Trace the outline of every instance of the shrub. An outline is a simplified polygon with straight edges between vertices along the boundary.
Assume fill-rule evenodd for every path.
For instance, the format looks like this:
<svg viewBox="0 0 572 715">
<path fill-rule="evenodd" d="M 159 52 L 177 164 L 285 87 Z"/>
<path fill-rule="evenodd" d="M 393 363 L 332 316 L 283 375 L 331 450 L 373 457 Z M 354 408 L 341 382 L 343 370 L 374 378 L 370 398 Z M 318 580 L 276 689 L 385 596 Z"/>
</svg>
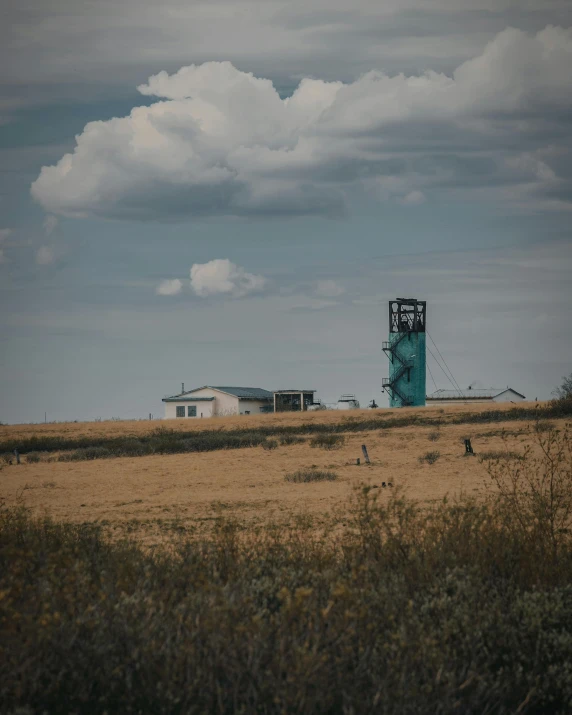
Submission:
<svg viewBox="0 0 572 715">
<path fill-rule="evenodd" d="M 279 436 L 279 440 L 281 445 L 288 445 L 299 444 L 305 442 L 304 438 L 291 434 L 283 434 Z"/>
<path fill-rule="evenodd" d="M 264 450 L 266 450 L 270 451 L 276 449 L 278 446 L 278 441 L 274 439 L 266 439 L 261 443 Z"/>
<path fill-rule="evenodd" d="M 441 436 L 439 431 L 433 431 L 428 434 L 428 440 L 434 442 L 439 440 Z"/>
<path fill-rule="evenodd" d="M 478 455 L 481 462 L 483 461 L 504 460 L 519 460 L 523 459 L 523 454 L 512 451 L 506 450 L 495 451 L 491 450 L 492 451 L 483 452 Z"/>
<path fill-rule="evenodd" d="M 553 429 L 546 432 L 531 430 L 539 449 L 539 454 L 534 454 L 529 446 L 517 461 L 498 460 L 488 465 L 488 472 L 498 491 L 501 506 L 506 507 L 503 513 L 505 518 L 514 519 L 522 533 L 522 537 L 532 539 L 542 551 L 542 558 L 546 558 L 547 553 L 557 554 L 564 544 L 569 544 L 572 525 L 572 437 L 567 427 L 562 433 Z"/>
<path fill-rule="evenodd" d="M 65 452 L 59 455 L 58 461 L 66 462 L 67 461 L 76 461 L 93 460 L 103 458 L 107 458 L 115 456 L 108 447 L 92 447 L 88 448 L 81 448 L 71 452 Z"/>
<path fill-rule="evenodd" d="M 430 451 L 419 457 L 419 462 L 421 463 L 425 462 L 429 464 L 433 464 L 439 459 L 440 455 L 440 451 Z"/>
<path fill-rule="evenodd" d="M 43 455 L 39 452 L 31 452 L 26 455 L 26 462 L 29 463 L 37 463 L 41 461 L 42 461 L 44 455 Z"/>
<path fill-rule="evenodd" d="M 313 468 L 306 468 L 286 475 L 285 480 L 290 482 L 301 483 L 320 481 L 333 481 L 337 479 L 337 474 L 332 471 L 321 470 Z"/>
<path fill-rule="evenodd" d="M 550 431 L 555 429 L 555 424 L 547 420 L 540 419 L 534 424 L 534 428 L 536 432 L 545 432 Z"/>
<path fill-rule="evenodd" d="M 312 448 L 320 448 L 328 450 L 338 449 L 342 447 L 345 442 L 345 438 L 344 435 L 336 434 L 321 434 L 311 439 L 309 443 Z"/>
<path fill-rule="evenodd" d="M 561 401 L 563 402 L 568 401 L 572 403 L 572 372 L 570 375 L 562 377 L 562 384 L 558 387 L 553 390 L 552 393 L 557 401 Z"/>
<path fill-rule="evenodd" d="M 32 519 L 24 509 L 0 509 L 0 685 L 2 712 L 217 713 L 382 713 L 389 715 L 428 713 L 569 713 L 572 709 L 570 678 L 572 603 L 572 548 L 570 532 L 561 532 L 558 552 L 543 551 L 532 519 L 522 525 L 513 510 L 510 490 L 480 506 L 468 499 L 427 509 L 393 494 L 386 502 L 367 488 L 358 492 L 346 523 L 334 522 L 327 538 L 321 538 L 320 521 L 299 518 L 290 530 L 276 524 L 247 531 L 243 525 L 219 517 L 208 535 L 179 534 L 168 549 L 157 553 L 125 541 L 108 542 L 99 526 Z M 522 507 L 534 508 L 535 498 L 524 493 Z M 537 472 L 531 463 L 523 463 L 529 479 Z"/>
</svg>

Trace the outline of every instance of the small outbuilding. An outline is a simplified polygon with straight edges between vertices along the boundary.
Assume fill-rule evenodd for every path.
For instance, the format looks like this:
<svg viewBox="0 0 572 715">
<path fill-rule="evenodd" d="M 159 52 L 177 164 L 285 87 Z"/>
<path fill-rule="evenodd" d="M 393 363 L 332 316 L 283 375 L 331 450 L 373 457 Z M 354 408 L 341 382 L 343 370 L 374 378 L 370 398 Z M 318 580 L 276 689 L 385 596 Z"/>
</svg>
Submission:
<svg viewBox="0 0 572 715">
<path fill-rule="evenodd" d="M 246 414 L 244 415 L 272 412 L 273 406 L 273 393 L 262 388 L 217 386 L 205 386 L 188 391 L 184 391 L 179 394 L 162 398 L 165 405 L 165 419 L 176 418 L 194 418 Z"/>
<path fill-rule="evenodd" d="M 314 400 L 315 390 L 278 390 L 273 392 L 274 408 L 274 412 L 307 411 L 309 407 L 315 404 Z"/>
<path fill-rule="evenodd" d="M 466 390 L 440 389 L 426 396 L 426 405 L 445 404 L 474 403 L 507 402 L 519 402 L 525 400 L 525 396 L 513 389 L 508 387 L 504 388 L 499 388 L 477 389 L 470 387 Z"/>
</svg>

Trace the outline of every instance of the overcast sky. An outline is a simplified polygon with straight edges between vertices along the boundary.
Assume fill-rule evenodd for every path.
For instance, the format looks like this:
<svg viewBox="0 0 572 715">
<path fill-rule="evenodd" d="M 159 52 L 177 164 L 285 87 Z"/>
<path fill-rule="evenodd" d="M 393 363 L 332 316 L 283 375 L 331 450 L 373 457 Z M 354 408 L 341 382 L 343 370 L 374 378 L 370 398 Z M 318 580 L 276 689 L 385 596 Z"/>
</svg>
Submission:
<svg viewBox="0 0 572 715">
<path fill-rule="evenodd" d="M 388 368 L 380 346 L 387 334 L 387 301 L 404 294 L 428 301 L 428 330 L 460 385 L 510 386 L 532 399 L 546 399 L 572 367 L 572 6 L 569 0 L 212 0 L 137 0 L 21 0 L 6 4 L 0 25 L 0 421 L 12 422 L 96 418 L 162 416 L 162 396 L 206 384 L 315 389 L 324 401 L 335 401 L 340 393 L 355 392 L 364 405 L 372 398 L 385 406 L 380 383 Z M 442 369 L 429 355 L 428 391 L 450 385 Z"/>
</svg>

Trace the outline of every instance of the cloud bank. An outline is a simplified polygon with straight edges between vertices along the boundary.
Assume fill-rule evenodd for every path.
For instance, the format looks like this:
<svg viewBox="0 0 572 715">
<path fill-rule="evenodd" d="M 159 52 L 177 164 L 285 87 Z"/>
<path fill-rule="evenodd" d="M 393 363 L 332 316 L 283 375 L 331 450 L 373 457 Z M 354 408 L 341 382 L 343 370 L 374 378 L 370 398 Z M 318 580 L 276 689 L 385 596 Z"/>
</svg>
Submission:
<svg viewBox="0 0 572 715">
<path fill-rule="evenodd" d="M 128 117 L 87 123 L 73 153 L 64 155 L 55 166 L 43 167 L 30 192 L 51 215 L 169 221 L 215 216 L 341 216 L 346 209 L 347 195 L 357 189 L 412 209 L 440 190 L 484 190 L 503 200 L 541 208 L 571 208 L 572 182 L 569 123 L 572 106 L 572 30 L 549 26 L 533 35 L 511 28 L 499 33 L 480 55 L 459 65 L 451 76 L 430 71 L 418 76 L 390 75 L 372 70 L 349 84 L 304 78 L 290 97 L 282 99 L 271 81 L 239 70 L 227 61 L 184 67 L 172 75 L 160 71 L 137 89 L 144 95 L 160 98 L 150 107 L 135 107 Z"/>
<path fill-rule="evenodd" d="M 194 264 L 190 270 L 191 289 L 197 296 L 204 297 L 223 295 L 238 298 L 263 290 L 267 282 L 263 276 L 249 273 L 243 268 L 236 265 L 227 259 L 215 259 L 203 264 Z"/>
</svg>

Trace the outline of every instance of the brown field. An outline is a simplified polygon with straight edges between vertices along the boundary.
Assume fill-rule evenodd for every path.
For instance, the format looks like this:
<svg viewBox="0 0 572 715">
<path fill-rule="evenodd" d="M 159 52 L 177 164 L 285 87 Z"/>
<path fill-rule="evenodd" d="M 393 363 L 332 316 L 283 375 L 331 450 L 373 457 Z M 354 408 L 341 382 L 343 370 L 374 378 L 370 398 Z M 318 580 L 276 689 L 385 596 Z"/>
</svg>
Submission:
<svg viewBox="0 0 572 715">
<path fill-rule="evenodd" d="M 444 419 L 437 442 L 428 440 L 433 427 L 407 427 L 347 434 L 343 448 L 329 451 L 310 447 L 307 442 L 266 451 L 260 447 L 210 452 L 73 462 L 46 462 L 5 466 L 0 473 L 0 496 L 9 504 L 22 503 L 35 513 L 78 522 L 97 521 L 116 534 L 132 533 L 151 543 L 179 529 L 201 529 L 221 514 L 252 523 L 273 519 L 282 523 L 299 514 L 310 514 L 319 521 L 344 510 L 357 486 L 368 484 L 379 488 L 380 498 L 385 499 L 399 487 L 409 497 L 428 502 L 465 494 L 479 497 L 489 481 L 485 463 L 478 458 L 479 453 L 509 449 L 518 453 L 534 442 L 528 421 L 462 425 L 446 424 L 449 417 L 469 410 L 468 405 L 422 409 L 423 415 Z M 90 434 L 119 435 L 140 434 L 164 425 L 177 430 L 202 429 L 228 429 L 269 423 L 283 425 L 314 421 L 326 424 L 371 415 L 372 410 L 356 412 L 325 412 L 218 418 L 193 422 L 186 420 L 13 425 L 0 427 L 0 439 L 51 434 L 69 437 Z M 301 484 L 284 481 L 285 474 L 311 466 L 334 471 L 338 476 L 337 481 Z M 368 446 L 372 465 L 355 465 L 364 443 Z M 462 439 L 470 435 L 477 457 L 465 457 Z M 434 464 L 420 463 L 418 458 L 436 449 L 441 455 Z M 414 410 L 378 410 L 384 416 L 403 415 Z M 491 409 L 487 406 L 473 406 L 470 410 Z M 383 488 L 381 482 L 392 482 L 394 486 Z M 509 436 L 503 443 L 503 431 Z"/>
</svg>

